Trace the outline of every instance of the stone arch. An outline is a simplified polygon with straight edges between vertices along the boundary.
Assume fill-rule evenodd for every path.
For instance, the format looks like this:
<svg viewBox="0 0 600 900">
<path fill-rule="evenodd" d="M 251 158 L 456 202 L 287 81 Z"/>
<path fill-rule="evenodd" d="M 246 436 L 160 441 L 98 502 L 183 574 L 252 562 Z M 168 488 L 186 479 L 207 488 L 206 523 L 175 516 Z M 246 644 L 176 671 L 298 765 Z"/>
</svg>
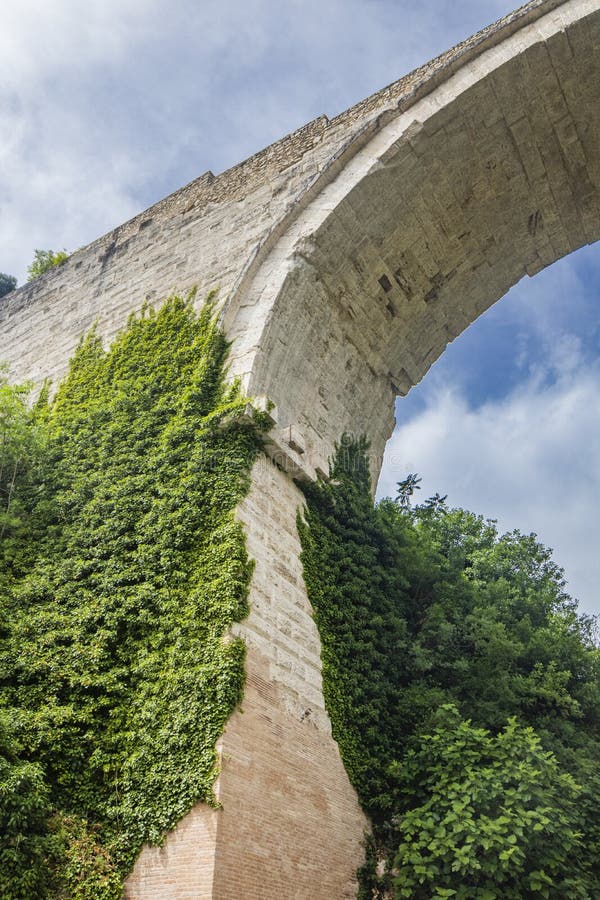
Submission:
<svg viewBox="0 0 600 900">
<path fill-rule="evenodd" d="M 372 441 L 375 475 L 392 425 L 393 398 L 417 383 L 450 342 L 525 275 L 531 276 L 577 248 L 600 238 L 600 146 L 598 131 L 600 4 L 595 0 L 570 0 L 559 5 L 536 5 L 536 17 L 500 40 L 483 42 L 475 55 L 407 107 L 380 113 L 367 136 L 361 131 L 299 204 L 291 220 L 253 266 L 252 277 L 243 279 L 223 316 L 228 330 L 236 340 L 236 370 L 244 376 L 250 394 L 267 394 L 278 405 L 280 426 L 296 429 L 307 468 L 319 467 L 343 429 L 367 433 Z"/>
</svg>

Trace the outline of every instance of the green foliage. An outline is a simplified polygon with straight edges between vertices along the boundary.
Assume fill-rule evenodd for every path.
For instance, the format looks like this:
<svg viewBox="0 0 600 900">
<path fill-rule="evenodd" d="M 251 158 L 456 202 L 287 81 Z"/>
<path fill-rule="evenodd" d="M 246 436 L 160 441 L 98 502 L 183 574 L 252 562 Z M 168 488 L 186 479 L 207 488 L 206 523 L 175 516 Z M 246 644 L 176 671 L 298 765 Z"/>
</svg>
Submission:
<svg viewBox="0 0 600 900">
<path fill-rule="evenodd" d="M 408 630 L 404 615 L 406 575 L 395 563 L 390 547 L 382 543 L 378 514 L 372 503 L 364 441 L 356 445 L 345 440 L 332 466 L 330 481 L 304 487 L 308 503 L 305 520 L 298 521 L 303 550 L 304 577 L 322 640 L 322 659 L 325 699 L 346 768 L 369 815 L 377 820 L 389 804 L 387 767 L 395 752 L 397 735 L 402 733 L 403 720 L 398 713 L 397 699 L 405 679 L 404 666 L 398 663 L 408 654 Z"/>
<path fill-rule="evenodd" d="M 27 269 L 28 279 L 30 281 L 58 266 L 62 265 L 69 257 L 68 253 L 64 250 L 60 251 L 44 250 L 35 249 L 34 254 L 34 260 Z"/>
<path fill-rule="evenodd" d="M 565 593 L 562 572 L 534 536 L 516 532 L 499 536 L 494 523 L 462 510 L 450 510 L 440 495 L 412 508 L 409 499 L 419 483 L 415 475 L 400 483 L 398 500 L 372 505 L 365 444 L 344 439 L 332 464 L 330 480 L 306 487 L 307 510 L 299 522 L 305 581 L 321 636 L 325 700 L 347 772 L 375 826 L 369 865 L 362 870 L 363 897 L 382 896 L 391 889 L 392 861 L 401 840 L 397 826 L 408 807 L 402 767 L 393 764 L 423 750 L 422 742 L 437 729 L 436 710 L 453 703 L 464 717 L 495 735 L 503 734 L 508 718 L 515 717 L 520 726 L 534 728 L 544 752 L 553 752 L 560 769 L 580 783 L 578 828 L 586 836 L 577 859 L 577 868 L 600 896 L 599 838 L 600 758 L 600 656 L 593 639 L 593 621 L 577 614 L 576 605 Z M 454 896 L 431 893 L 421 896 Z"/>
<path fill-rule="evenodd" d="M 0 298 L 11 292 L 15 289 L 17 285 L 17 281 L 16 277 L 0 272 Z"/>
<path fill-rule="evenodd" d="M 26 385 L 10 385 L 6 377 L 5 370 L 0 366 L 0 592 L 7 587 L 9 579 L 14 577 L 18 563 L 23 562 L 19 550 L 30 524 L 28 510 L 31 505 L 30 493 L 37 477 L 44 449 L 44 436 L 38 420 L 39 407 L 29 408 L 28 401 L 30 387 Z M 4 611 L 0 606 L 0 628 Z"/>
<path fill-rule="evenodd" d="M 397 483 L 397 489 L 396 502 L 400 503 L 401 506 L 406 507 L 410 505 L 411 499 L 416 490 L 421 490 L 420 483 L 422 479 L 415 473 L 410 473 L 402 481 Z"/>
<path fill-rule="evenodd" d="M 214 322 L 209 304 L 197 315 L 190 302 L 173 297 L 157 313 L 147 310 L 132 320 L 106 353 L 93 331 L 80 344 L 67 377 L 51 404 L 40 403 L 32 415 L 44 439 L 34 478 L 16 480 L 14 494 L 28 518 L 28 528 L 13 539 L 19 562 L 1 596 L 0 667 L 0 706 L 13 721 L 23 763 L 34 766 L 41 782 L 34 789 L 48 799 L 54 817 L 47 824 L 62 855 L 52 869 L 56 881 L 34 896 L 110 900 L 121 896 L 122 881 L 144 842 L 159 843 L 198 799 L 214 804 L 215 743 L 244 689 L 244 646 L 240 640 L 223 640 L 230 626 L 247 614 L 246 597 L 251 571 L 240 526 L 232 512 L 249 486 L 249 472 L 260 443 L 255 431 L 242 423 L 246 400 L 223 379 L 228 346 Z M 16 900 L 20 895 L 6 890 L 1 897 Z"/>
<path fill-rule="evenodd" d="M 49 883 L 49 871 L 58 854 L 58 844 L 48 828 L 51 811 L 49 791 L 39 764 L 21 760 L 22 749 L 19 745 L 6 713 L 0 710 L 0 897 L 26 900 L 43 896 Z"/>
<path fill-rule="evenodd" d="M 455 706 L 447 705 L 440 708 L 433 732 L 422 736 L 417 749 L 411 749 L 397 768 L 400 794 L 406 807 L 395 822 L 399 843 L 394 863 L 396 896 L 402 898 L 454 897 L 458 900 L 492 900 L 496 898 L 590 898 L 585 873 L 574 865 L 583 849 L 577 801 L 582 791 L 570 775 L 561 771 L 554 754 L 544 751 L 533 729 L 521 727 L 513 717 L 497 736 L 462 719 Z"/>
</svg>

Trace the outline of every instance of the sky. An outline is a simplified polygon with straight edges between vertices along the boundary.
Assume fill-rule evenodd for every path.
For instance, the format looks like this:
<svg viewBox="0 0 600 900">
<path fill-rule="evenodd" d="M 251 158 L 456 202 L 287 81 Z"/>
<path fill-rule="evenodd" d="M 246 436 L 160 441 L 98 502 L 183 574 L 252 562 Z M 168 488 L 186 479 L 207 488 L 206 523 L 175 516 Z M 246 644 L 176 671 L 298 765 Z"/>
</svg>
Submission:
<svg viewBox="0 0 600 900">
<path fill-rule="evenodd" d="M 35 249 L 76 250 L 206 171 L 220 172 L 322 113 L 332 116 L 406 73 L 514 8 L 501 0 L 289 0 L 86 0 L 3 0 L 0 49 L 0 270 L 23 279 Z M 448 502 L 497 519 L 500 530 L 532 531 L 555 550 L 555 560 L 565 568 L 569 590 L 580 599 L 583 611 L 600 613 L 600 556 L 596 549 L 596 502 L 600 497 L 600 422 L 597 414 L 600 391 L 600 328 L 595 306 L 600 276 L 600 252 L 591 246 L 518 285 L 449 347 L 420 385 L 396 405 L 398 426 L 388 447 L 378 493 L 394 495 L 396 482 L 412 471 L 423 476 L 421 495 L 448 494 Z"/>
</svg>

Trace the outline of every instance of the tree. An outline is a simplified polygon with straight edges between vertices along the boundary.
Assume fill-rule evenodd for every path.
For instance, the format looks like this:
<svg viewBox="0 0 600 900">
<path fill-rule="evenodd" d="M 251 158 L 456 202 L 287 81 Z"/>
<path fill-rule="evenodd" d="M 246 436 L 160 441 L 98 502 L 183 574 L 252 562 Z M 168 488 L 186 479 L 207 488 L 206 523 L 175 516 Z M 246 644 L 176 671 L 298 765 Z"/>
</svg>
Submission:
<svg viewBox="0 0 600 900">
<path fill-rule="evenodd" d="M 6 376 L 6 369 L 0 365 L 0 632 L 1 636 L 7 610 L 5 599 L 10 585 L 19 572 L 27 571 L 31 554 L 36 546 L 39 533 L 43 533 L 47 523 L 39 514 L 34 528 L 32 509 L 40 499 L 38 486 L 45 481 L 41 477 L 45 456 L 45 433 L 42 424 L 46 408 L 47 390 L 43 389 L 37 402 L 32 407 L 29 402 L 30 385 L 11 385 Z"/>
<path fill-rule="evenodd" d="M 373 841 L 368 863 L 361 872 L 361 898 L 389 897 L 391 860 L 398 844 L 393 827 L 411 807 L 407 794 L 396 792 L 397 760 L 401 766 L 418 735 L 434 733 L 437 709 L 451 703 L 477 728 L 498 736 L 513 716 L 522 730 L 533 729 L 543 748 L 581 788 L 578 827 L 585 836 L 577 859 L 600 897 L 600 651 L 596 645 L 593 619 L 577 614 L 577 603 L 566 594 L 563 573 L 534 535 L 498 534 L 496 522 L 463 510 L 450 508 L 439 494 L 418 505 L 410 504 L 420 479 L 413 473 L 398 484 L 397 497 L 373 505 L 368 480 L 358 476 L 362 465 L 351 456 L 365 454 L 366 446 L 345 443 L 331 465 L 331 479 L 305 487 L 307 503 L 300 529 L 305 582 L 321 637 L 325 702 L 348 774 L 373 825 Z M 383 859 L 389 862 L 380 878 Z M 455 896 L 436 893 L 415 896 Z"/>
<path fill-rule="evenodd" d="M 416 473 L 411 473 L 403 480 L 397 483 L 397 489 L 396 502 L 403 507 L 409 507 L 413 493 L 417 490 L 420 490 L 420 483 L 422 479 Z"/>
<path fill-rule="evenodd" d="M 13 276 L 0 272 L 0 298 L 6 295 L 15 289 L 17 285 L 17 279 Z"/>
<path fill-rule="evenodd" d="M 513 717 L 497 736 L 462 719 L 454 705 L 446 705 L 437 713 L 435 730 L 422 736 L 397 768 L 405 811 L 395 821 L 399 843 L 394 861 L 396 898 L 454 897 L 458 900 L 494 900 L 498 898 L 588 898 L 596 895 L 580 858 L 585 855 L 577 802 L 582 790 L 569 773 L 562 771 L 553 753 L 545 751 L 532 728 L 520 726 Z"/>
<path fill-rule="evenodd" d="M 62 265 L 68 258 L 68 253 L 64 250 L 60 251 L 44 250 L 35 249 L 34 254 L 34 259 L 27 270 L 29 282 L 30 281 L 49 271 L 53 268 Z"/>
</svg>

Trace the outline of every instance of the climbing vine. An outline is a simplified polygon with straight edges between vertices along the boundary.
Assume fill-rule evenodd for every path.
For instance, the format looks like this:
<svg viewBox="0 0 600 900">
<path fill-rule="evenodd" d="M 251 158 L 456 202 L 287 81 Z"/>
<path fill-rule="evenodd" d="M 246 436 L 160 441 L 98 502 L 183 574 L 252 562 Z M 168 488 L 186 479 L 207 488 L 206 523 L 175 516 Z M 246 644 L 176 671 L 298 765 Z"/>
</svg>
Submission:
<svg viewBox="0 0 600 900">
<path fill-rule="evenodd" d="M 30 416 L 29 427 L 43 436 L 43 450 L 15 488 L 14 508 L 27 523 L 11 522 L 4 539 L 11 541 L 11 562 L 2 554 L 0 641 L 0 798 L 0 825 L 0 895 L 6 900 L 36 897 L 112 900 L 121 896 L 123 882 L 144 842 L 159 843 L 198 800 L 214 803 L 212 787 L 216 773 L 215 743 L 243 692 L 245 647 L 240 639 L 224 639 L 231 624 L 244 618 L 251 565 L 246 555 L 243 532 L 232 511 L 248 489 L 250 468 L 259 448 L 258 432 L 241 415 L 246 403 L 237 386 L 224 381 L 228 345 L 215 323 L 210 302 L 196 314 L 190 298 L 171 297 L 158 312 L 147 309 L 133 318 L 107 351 L 93 330 L 83 339 L 53 402 L 40 402 Z"/>
</svg>

